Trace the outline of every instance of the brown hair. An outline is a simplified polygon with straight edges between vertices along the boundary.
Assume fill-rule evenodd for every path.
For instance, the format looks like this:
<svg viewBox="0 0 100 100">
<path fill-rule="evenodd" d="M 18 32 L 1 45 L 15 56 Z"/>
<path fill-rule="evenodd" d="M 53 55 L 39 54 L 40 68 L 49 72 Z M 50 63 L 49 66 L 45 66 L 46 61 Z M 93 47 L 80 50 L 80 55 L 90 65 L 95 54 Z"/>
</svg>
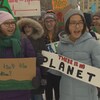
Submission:
<svg viewBox="0 0 100 100">
<path fill-rule="evenodd" d="M 58 27 L 57 20 L 54 28 L 54 33 L 51 34 L 53 35 L 52 42 L 56 41 L 56 40 L 58 36 L 58 31 L 59 33 Z M 43 22 L 44 32 L 44 37 L 48 37 L 49 38 L 48 34 L 48 30 Z"/>
</svg>

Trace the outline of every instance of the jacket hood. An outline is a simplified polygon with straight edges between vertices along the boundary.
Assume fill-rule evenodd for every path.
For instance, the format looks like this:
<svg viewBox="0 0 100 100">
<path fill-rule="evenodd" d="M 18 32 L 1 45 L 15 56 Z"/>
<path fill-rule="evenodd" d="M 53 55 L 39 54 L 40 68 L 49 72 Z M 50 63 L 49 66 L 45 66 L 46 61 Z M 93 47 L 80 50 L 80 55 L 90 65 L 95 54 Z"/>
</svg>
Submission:
<svg viewBox="0 0 100 100">
<path fill-rule="evenodd" d="M 42 25 L 40 23 L 33 19 L 28 18 L 24 18 L 20 19 L 17 23 L 17 24 L 22 32 L 22 29 L 25 25 L 30 24 L 33 28 L 37 30 L 36 33 L 32 33 L 31 37 L 36 40 L 37 39 L 41 38 L 43 36 L 44 32 Z"/>
<path fill-rule="evenodd" d="M 77 14 L 81 15 L 84 19 L 84 16 L 81 10 L 73 9 L 71 9 L 67 11 L 64 15 L 64 24 L 66 24 L 66 23 L 71 16 Z"/>
<path fill-rule="evenodd" d="M 73 43 L 69 38 L 69 37 L 64 31 L 60 33 L 59 34 L 59 38 L 62 43 L 66 43 L 70 44 Z M 80 38 L 75 41 L 76 44 L 77 42 L 77 44 L 87 40 L 93 38 L 89 32 L 85 32 Z"/>
</svg>

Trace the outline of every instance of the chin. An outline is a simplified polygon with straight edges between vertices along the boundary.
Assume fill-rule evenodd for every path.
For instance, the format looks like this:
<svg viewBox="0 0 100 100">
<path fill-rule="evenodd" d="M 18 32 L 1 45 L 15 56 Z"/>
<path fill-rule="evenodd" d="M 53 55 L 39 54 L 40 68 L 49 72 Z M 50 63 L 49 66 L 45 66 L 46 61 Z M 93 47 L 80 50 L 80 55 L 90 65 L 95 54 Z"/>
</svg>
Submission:
<svg viewBox="0 0 100 100">
<path fill-rule="evenodd" d="M 13 34 L 14 33 L 11 33 L 7 34 L 7 36 L 12 36 Z"/>
</svg>

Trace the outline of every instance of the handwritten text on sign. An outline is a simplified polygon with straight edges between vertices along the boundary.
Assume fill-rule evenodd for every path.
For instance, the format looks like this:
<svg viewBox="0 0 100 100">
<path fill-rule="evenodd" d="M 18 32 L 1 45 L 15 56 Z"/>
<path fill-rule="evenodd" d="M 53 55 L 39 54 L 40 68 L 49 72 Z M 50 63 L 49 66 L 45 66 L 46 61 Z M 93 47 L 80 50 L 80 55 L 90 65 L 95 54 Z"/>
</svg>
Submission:
<svg viewBox="0 0 100 100">
<path fill-rule="evenodd" d="M 0 59 L 0 80 L 12 80 L 10 79 L 18 80 L 22 80 L 20 81 L 25 80 L 32 80 L 33 76 L 34 78 L 36 74 L 36 69 L 35 64 L 36 66 L 36 62 L 35 58 L 15 58 L 11 59 Z"/>
<path fill-rule="evenodd" d="M 62 73 L 74 78 L 82 81 L 93 85 L 99 87 L 100 87 L 100 69 L 99 69 L 95 67 L 84 64 L 69 58 L 59 55 L 45 51 L 42 51 L 43 56 L 45 57 L 44 62 L 42 65 L 42 66 L 52 69 L 56 70 Z"/>
<path fill-rule="evenodd" d="M 40 16 L 40 0 L 8 0 L 9 3 L 13 12 L 16 17 L 29 16 Z"/>
</svg>

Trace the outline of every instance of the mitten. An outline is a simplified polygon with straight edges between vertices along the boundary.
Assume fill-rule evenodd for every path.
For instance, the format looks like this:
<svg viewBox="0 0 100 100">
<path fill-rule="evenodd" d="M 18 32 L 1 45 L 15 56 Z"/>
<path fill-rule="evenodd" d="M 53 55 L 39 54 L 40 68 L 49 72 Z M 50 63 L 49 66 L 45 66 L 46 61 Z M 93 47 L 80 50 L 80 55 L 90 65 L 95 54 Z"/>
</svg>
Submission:
<svg viewBox="0 0 100 100">
<path fill-rule="evenodd" d="M 45 79 L 41 79 L 41 85 L 43 86 L 47 85 L 47 80 Z"/>
<path fill-rule="evenodd" d="M 43 65 L 44 57 L 41 52 L 39 52 L 37 53 L 36 64 L 37 66 L 41 66 L 42 63 Z"/>
<path fill-rule="evenodd" d="M 41 85 L 41 77 L 40 68 L 37 67 L 36 70 L 36 78 L 35 76 L 32 80 L 32 84 L 35 90 L 37 88 Z"/>
</svg>

